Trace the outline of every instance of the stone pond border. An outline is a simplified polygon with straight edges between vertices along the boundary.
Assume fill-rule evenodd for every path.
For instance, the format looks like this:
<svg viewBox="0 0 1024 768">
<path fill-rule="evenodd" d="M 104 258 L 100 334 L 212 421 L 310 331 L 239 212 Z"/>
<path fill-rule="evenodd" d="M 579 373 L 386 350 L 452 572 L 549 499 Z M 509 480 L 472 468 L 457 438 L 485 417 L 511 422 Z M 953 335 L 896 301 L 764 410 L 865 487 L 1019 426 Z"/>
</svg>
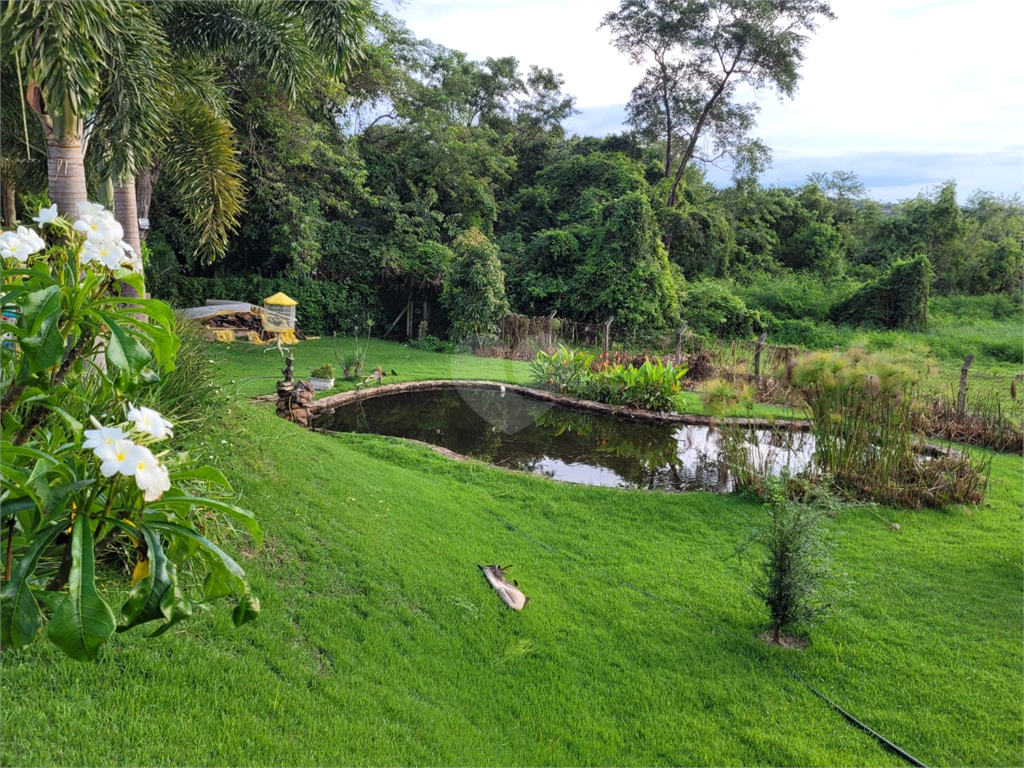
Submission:
<svg viewBox="0 0 1024 768">
<path fill-rule="evenodd" d="M 410 392 L 468 388 L 498 390 L 511 392 L 536 400 L 592 412 L 607 414 L 648 422 L 708 426 L 727 424 L 765 429 L 780 428 L 803 432 L 810 431 L 811 421 L 797 419 L 733 418 L 719 418 L 693 414 L 683 414 L 651 411 L 606 404 L 512 384 L 487 381 L 459 380 L 428 380 L 385 385 L 335 394 L 313 401 L 308 407 L 310 417 L 320 415 L 330 410 L 366 400 L 394 394 Z"/>
</svg>

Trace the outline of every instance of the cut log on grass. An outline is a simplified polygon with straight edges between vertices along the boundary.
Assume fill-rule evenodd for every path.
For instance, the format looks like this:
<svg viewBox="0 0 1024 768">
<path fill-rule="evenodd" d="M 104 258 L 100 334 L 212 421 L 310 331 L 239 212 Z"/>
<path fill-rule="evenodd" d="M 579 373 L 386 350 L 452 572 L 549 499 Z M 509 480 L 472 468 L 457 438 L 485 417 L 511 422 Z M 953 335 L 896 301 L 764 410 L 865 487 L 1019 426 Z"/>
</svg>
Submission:
<svg viewBox="0 0 1024 768">
<path fill-rule="evenodd" d="M 504 570 L 512 566 L 486 565 L 477 565 L 487 580 L 504 603 L 515 610 L 521 610 L 529 602 L 529 598 L 524 595 L 518 588 L 518 583 L 514 581 L 510 583 L 505 576 Z"/>
</svg>

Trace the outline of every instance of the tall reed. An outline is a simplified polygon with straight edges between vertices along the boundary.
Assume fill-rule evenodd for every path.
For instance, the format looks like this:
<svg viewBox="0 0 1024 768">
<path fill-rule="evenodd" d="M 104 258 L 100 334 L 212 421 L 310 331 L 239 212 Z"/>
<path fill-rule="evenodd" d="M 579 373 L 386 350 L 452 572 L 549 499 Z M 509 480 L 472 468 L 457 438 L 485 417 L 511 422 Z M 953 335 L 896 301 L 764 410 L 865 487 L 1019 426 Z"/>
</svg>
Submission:
<svg viewBox="0 0 1024 768">
<path fill-rule="evenodd" d="M 979 503 L 983 500 L 987 466 L 966 453 L 951 450 L 929 459 L 920 454 L 924 443 L 913 427 L 920 419 L 921 401 L 914 396 L 917 383 L 914 373 L 883 355 L 869 355 L 859 349 L 845 354 L 821 352 L 807 355 L 788 370 L 792 385 L 800 389 L 812 414 L 816 444 L 816 462 L 821 471 L 832 475 L 836 483 L 859 498 L 913 508 L 940 507 L 954 503 Z"/>
</svg>

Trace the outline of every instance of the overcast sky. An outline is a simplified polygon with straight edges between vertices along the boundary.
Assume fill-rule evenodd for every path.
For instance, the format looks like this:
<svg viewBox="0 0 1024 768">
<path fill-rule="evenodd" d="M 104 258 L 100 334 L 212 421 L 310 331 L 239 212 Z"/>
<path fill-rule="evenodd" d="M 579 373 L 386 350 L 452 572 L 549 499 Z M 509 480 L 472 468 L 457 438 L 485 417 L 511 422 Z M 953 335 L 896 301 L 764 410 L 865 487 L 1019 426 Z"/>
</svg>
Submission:
<svg viewBox="0 0 1024 768">
<path fill-rule="evenodd" d="M 956 180 L 961 203 L 977 188 L 1003 195 L 1024 194 L 1024 59 L 1021 41 L 1024 3 L 1011 0 L 832 0 L 837 19 L 823 25 L 808 46 L 797 97 L 780 103 L 772 92 L 757 96 L 762 108 L 756 132 L 773 150 L 773 166 L 760 178 L 765 185 L 798 185 L 813 171 L 849 170 L 857 174 L 875 199 L 893 201 L 911 197 L 951 178 Z M 514 55 L 524 69 L 531 64 L 552 68 L 565 78 L 564 91 L 575 96 L 580 113 L 565 124 L 570 133 L 600 136 L 623 129 L 624 107 L 643 72 L 612 47 L 608 30 L 597 30 L 603 14 L 618 7 L 618 0 L 408 0 L 397 9 L 394 0 L 381 0 L 384 9 L 403 19 L 415 35 L 467 53 L 474 59 Z M 728 184 L 728 173 L 711 173 L 715 183 Z"/>
</svg>

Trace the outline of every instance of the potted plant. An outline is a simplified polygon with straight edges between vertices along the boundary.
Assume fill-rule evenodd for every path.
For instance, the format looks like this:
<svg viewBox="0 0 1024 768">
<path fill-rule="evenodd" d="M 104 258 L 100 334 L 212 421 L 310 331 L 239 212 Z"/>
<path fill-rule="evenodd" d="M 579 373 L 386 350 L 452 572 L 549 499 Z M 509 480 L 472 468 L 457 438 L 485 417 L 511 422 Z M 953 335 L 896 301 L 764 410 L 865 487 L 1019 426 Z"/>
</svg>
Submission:
<svg viewBox="0 0 1024 768">
<path fill-rule="evenodd" d="M 329 389 L 333 387 L 335 379 L 333 367 L 329 362 L 312 370 L 310 376 L 310 383 L 315 392 Z"/>
</svg>

